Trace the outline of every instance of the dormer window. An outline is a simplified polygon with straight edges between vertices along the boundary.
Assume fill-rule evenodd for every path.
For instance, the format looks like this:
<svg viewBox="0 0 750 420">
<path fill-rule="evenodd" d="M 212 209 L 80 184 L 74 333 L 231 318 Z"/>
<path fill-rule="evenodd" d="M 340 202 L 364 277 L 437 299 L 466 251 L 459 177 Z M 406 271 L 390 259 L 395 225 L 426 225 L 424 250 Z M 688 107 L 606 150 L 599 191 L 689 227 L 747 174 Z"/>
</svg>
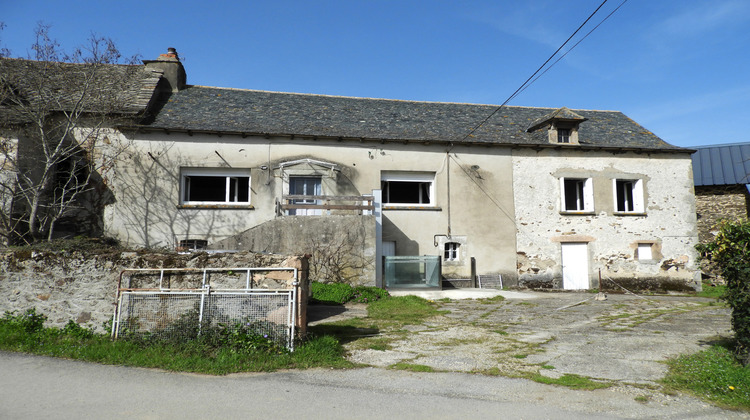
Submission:
<svg viewBox="0 0 750 420">
<path fill-rule="evenodd" d="M 558 144 L 576 145 L 580 143 L 578 133 L 579 129 L 579 125 L 588 119 L 581 116 L 567 108 L 563 107 L 556 110 L 535 120 L 527 130 L 527 132 L 532 132 L 545 129 L 547 130 L 549 143 Z"/>
</svg>

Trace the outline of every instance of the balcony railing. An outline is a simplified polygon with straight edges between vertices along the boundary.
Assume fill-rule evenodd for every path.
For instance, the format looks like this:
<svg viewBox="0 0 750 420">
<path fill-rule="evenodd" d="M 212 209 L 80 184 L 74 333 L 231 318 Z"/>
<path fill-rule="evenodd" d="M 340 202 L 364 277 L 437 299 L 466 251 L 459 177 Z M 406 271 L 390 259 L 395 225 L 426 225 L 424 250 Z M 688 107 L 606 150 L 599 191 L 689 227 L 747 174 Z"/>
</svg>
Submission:
<svg viewBox="0 0 750 420">
<path fill-rule="evenodd" d="M 319 215 L 342 214 L 354 214 L 363 215 L 371 214 L 374 210 L 374 201 L 373 196 L 339 196 L 317 195 L 284 195 L 281 199 L 276 201 L 276 214 L 280 216 L 287 215 Z"/>
</svg>

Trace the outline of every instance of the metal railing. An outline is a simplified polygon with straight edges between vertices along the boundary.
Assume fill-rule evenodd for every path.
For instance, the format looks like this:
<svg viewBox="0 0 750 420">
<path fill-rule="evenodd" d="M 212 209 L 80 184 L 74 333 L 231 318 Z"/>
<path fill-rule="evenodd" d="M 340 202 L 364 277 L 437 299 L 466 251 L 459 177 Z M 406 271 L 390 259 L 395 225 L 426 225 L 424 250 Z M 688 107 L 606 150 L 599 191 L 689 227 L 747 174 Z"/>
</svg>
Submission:
<svg viewBox="0 0 750 420">
<path fill-rule="evenodd" d="M 121 272 L 117 289 L 111 334 L 114 339 L 124 335 L 133 336 L 146 335 L 186 339 L 199 336 L 208 329 L 239 325 L 251 330 L 293 350 L 294 346 L 297 301 L 298 269 L 289 267 L 253 268 L 244 267 L 240 268 L 214 268 L 192 269 L 187 268 L 161 269 L 128 269 Z M 291 271 L 293 276 L 292 288 L 287 289 L 267 289 L 254 287 L 254 276 L 259 273 L 273 271 Z M 152 278 L 158 275 L 158 281 Z"/>
</svg>

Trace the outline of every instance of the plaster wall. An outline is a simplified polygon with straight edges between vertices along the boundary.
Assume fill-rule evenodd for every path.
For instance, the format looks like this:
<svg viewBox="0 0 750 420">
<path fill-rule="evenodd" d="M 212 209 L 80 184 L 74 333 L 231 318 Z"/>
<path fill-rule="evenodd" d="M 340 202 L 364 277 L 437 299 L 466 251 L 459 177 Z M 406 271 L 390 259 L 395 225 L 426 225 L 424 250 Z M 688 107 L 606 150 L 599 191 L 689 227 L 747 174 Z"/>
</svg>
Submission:
<svg viewBox="0 0 750 420">
<path fill-rule="evenodd" d="M 586 152 L 568 149 L 518 149 L 513 152 L 513 161 L 517 235 L 519 283 L 532 286 L 562 288 L 561 243 L 568 242 L 588 243 L 590 288 L 597 288 L 600 269 L 605 288 L 617 288 L 609 279 L 625 287 L 673 289 L 699 288 L 695 246 L 697 235 L 691 161 L 688 154 L 653 154 Z M 591 214 L 564 214 L 562 210 L 560 177 L 592 178 L 594 210 Z M 643 183 L 645 213 L 630 215 L 616 214 L 612 179 L 641 179 Z M 637 243 L 652 244 L 653 258 L 649 260 L 637 259 Z"/>
<path fill-rule="evenodd" d="M 436 246 L 437 239 L 449 234 L 464 238 L 460 263 L 447 268 L 443 274 L 450 277 L 469 277 L 471 256 L 476 259 L 477 274 L 499 273 L 515 277 L 515 234 L 510 149 L 491 147 L 455 147 L 448 152 L 444 145 L 381 143 L 348 141 L 228 136 L 176 133 L 139 133 L 127 136 L 131 146 L 113 169 L 110 185 L 118 201 L 105 210 L 106 233 L 130 245 L 171 248 L 182 239 L 207 239 L 212 244 L 275 218 L 275 201 L 289 192 L 288 175 L 321 175 L 323 195 L 371 194 L 372 190 L 381 188 L 381 173 L 387 171 L 411 171 L 435 173 L 434 196 L 427 207 L 384 207 L 383 240 L 396 242 L 396 255 L 442 255 L 442 249 Z M 180 167 L 203 168 L 248 168 L 251 174 L 251 206 L 233 208 L 179 208 Z M 279 164 L 299 159 L 312 159 L 337 165 L 336 170 L 304 163 L 279 169 Z"/>
</svg>

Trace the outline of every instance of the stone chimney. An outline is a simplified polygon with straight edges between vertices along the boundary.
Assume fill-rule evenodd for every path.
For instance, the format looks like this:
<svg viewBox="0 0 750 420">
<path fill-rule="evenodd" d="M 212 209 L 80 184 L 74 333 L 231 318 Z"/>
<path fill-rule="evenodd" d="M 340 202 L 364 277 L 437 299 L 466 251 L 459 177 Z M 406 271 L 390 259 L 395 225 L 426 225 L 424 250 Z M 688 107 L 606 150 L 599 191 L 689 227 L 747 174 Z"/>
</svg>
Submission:
<svg viewBox="0 0 750 420">
<path fill-rule="evenodd" d="M 175 48 L 169 47 L 167 53 L 161 55 L 155 60 L 144 60 L 143 62 L 147 68 L 159 70 L 163 72 L 163 78 L 169 85 L 168 89 L 171 89 L 172 92 L 176 92 L 185 88 L 186 84 L 186 73 Z"/>
</svg>

